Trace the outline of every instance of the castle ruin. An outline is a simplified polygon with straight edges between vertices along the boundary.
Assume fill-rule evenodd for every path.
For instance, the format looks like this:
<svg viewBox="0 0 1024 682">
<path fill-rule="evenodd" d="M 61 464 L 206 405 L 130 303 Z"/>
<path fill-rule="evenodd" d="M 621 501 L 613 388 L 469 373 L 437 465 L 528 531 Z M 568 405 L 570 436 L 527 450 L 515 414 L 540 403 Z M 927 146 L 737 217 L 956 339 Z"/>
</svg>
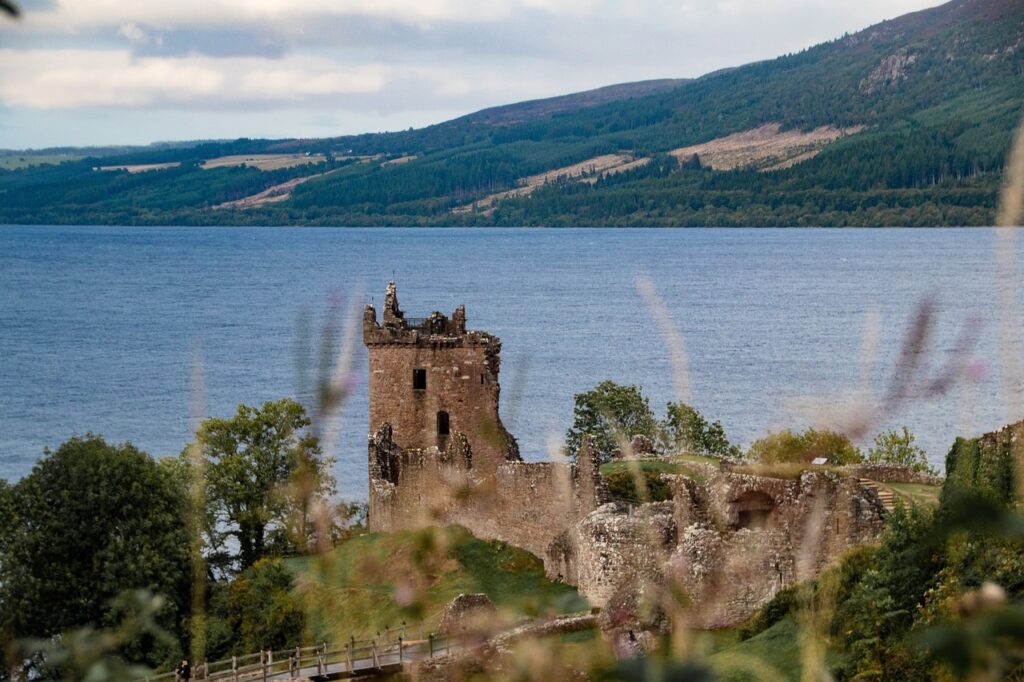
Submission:
<svg viewBox="0 0 1024 682">
<path fill-rule="evenodd" d="M 458 307 L 450 318 L 437 311 L 422 319 L 407 318 L 400 308 L 394 283 L 389 284 L 380 321 L 373 306 L 366 306 L 363 323 L 370 368 L 369 527 L 371 531 L 413 530 L 433 525 L 458 524 L 484 539 L 500 540 L 529 551 L 544 561 L 548 576 L 575 585 L 595 606 L 603 606 L 620 590 L 643 581 L 683 587 L 696 607 L 695 627 L 723 627 L 743 621 L 781 589 L 814 576 L 839 555 L 857 545 L 874 541 L 881 532 L 885 510 L 876 489 L 859 481 L 856 474 L 820 468 L 802 472 L 796 479 L 733 472 L 728 463 L 706 466 L 694 476 L 671 475 L 672 501 L 632 505 L 612 501 L 601 475 L 599 459 L 586 438 L 575 462 L 525 462 L 499 416 L 500 339 L 488 333 L 467 330 L 465 308 Z"/>
</svg>

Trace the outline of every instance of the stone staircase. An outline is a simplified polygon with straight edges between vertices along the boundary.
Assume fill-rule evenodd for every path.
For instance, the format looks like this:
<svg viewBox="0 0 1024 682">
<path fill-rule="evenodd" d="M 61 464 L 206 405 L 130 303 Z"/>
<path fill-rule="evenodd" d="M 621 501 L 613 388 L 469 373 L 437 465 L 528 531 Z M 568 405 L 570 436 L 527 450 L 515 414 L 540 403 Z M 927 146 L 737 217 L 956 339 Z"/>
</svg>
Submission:
<svg viewBox="0 0 1024 682">
<path fill-rule="evenodd" d="M 858 478 L 858 482 L 864 487 L 869 488 L 875 491 L 880 499 L 886 512 L 892 512 L 895 508 L 895 499 L 893 491 L 889 488 L 872 480 L 864 478 Z"/>
</svg>

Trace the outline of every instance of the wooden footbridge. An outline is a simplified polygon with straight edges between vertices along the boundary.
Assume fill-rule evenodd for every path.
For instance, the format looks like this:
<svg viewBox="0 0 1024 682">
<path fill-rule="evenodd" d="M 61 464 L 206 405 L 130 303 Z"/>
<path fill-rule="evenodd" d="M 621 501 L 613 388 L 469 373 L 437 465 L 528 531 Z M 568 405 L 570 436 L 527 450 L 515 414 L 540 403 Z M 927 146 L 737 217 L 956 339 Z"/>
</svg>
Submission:
<svg viewBox="0 0 1024 682">
<path fill-rule="evenodd" d="M 447 655 L 457 647 L 450 637 L 442 635 L 418 633 L 404 627 L 386 630 L 373 639 L 357 640 L 351 639 L 342 647 L 331 648 L 326 644 L 279 651 L 264 651 L 212 662 L 203 662 L 193 666 L 191 679 L 228 682 L 268 682 L 274 680 L 300 679 L 317 681 L 376 676 L 398 672 L 407 663 Z M 179 678 L 172 672 L 147 677 L 138 682 L 173 682 Z"/>
</svg>

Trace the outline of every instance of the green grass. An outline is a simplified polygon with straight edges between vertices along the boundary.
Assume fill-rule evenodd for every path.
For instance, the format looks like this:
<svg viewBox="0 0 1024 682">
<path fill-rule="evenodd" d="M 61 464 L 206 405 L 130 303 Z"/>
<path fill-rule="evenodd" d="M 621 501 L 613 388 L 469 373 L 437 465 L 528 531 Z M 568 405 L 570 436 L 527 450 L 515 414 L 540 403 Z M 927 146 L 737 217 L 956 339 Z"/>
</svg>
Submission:
<svg viewBox="0 0 1024 682">
<path fill-rule="evenodd" d="M 708 660 L 721 682 L 742 682 L 762 680 L 789 680 L 796 682 L 801 679 L 801 633 L 798 625 L 792 617 L 786 617 L 760 633 L 744 641 L 738 641 L 738 630 L 727 630 L 712 640 L 718 645 Z M 844 659 L 840 653 L 830 650 L 826 654 L 826 663 L 833 671 Z"/>
<path fill-rule="evenodd" d="M 720 459 L 713 457 L 690 453 L 682 453 L 671 456 L 671 459 L 678 462 L 710 465 L 717 468 L 720 463 Z"/>
<path fill-rule="evenodd" d="M 938 504 L 941 487 L 921 484 L 903 483 L 885 483 L 884 486 L 892 490 L 896 499 L 911 504 L 923 504 L 929 506 L 935 506 Z"/>
<path fill-rule="evenodd" d="M 777 679 L 799 680 L 801 669 L 798 625 L 790 618 L 785 618 L 756 636 L 724 649 L 714 654 L 709 658 L 709 662 L 722 681 L 739 682 L 748 680 Z"/>
<path fill-rule="evenodd" d="M 446 605 L 460 593 L 486 593 L 499 609 L 502 618 L 508 621 L 545 614 L 577 612 L 588 608 L 588 603 L 573 587 L 545 579 L 542 561 L 525 551 L 500 542 L 477 539 L 460 526 L 414 532 L 374 533 L 350 539 L 322 558 L 296 558 L 289 561 L 299 589 L 309 596 L 312 628 L 317 639 L 343 640 L 351 636 L 358 638 L 372 635 L 378 630 L 406 622 L 436 629 Z"/>
<path fill-rule="evenodd" d="M 633 460 L 631 461 L 617 461 L 604 464 L 600 470 L 614 499 L 630 503 L 638 503 L 644 501 L 664 501 L 672 499 L 672 488 L 660 478 L 661 474 L 683 474 L 701 483 L 705 482 L 702 472 L 677 461 L 655 460 Z M 638 490 L 636 475 L 638 468 L 646 486 L 645 492 Z"/>
</svg>

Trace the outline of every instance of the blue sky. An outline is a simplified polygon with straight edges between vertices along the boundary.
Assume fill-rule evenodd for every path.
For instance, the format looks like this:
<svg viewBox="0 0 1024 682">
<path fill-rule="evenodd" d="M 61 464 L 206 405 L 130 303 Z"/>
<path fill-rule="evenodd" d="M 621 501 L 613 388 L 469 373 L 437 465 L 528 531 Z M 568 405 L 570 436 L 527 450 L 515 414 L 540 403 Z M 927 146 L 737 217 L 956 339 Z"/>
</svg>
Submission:
<svg viewBox="0 0 1024 682">
<path fill-rule="evenodd" d="M 21 0 L 25 16 L 18 22 L 0 19 L 0 148 L 37 148 L 60 145 L 137 144 L 169 140 L 250 137 L 316 137 L 423 126 L 489 106 L 583 90 L 614 83 L 665 77 L 686 77 L 798 50 L 893 17 L 938 4 L 937 0 L 860 0 L 851 3 L 814 0 L 503 0 L 213 0 Z"/>
</svg>

